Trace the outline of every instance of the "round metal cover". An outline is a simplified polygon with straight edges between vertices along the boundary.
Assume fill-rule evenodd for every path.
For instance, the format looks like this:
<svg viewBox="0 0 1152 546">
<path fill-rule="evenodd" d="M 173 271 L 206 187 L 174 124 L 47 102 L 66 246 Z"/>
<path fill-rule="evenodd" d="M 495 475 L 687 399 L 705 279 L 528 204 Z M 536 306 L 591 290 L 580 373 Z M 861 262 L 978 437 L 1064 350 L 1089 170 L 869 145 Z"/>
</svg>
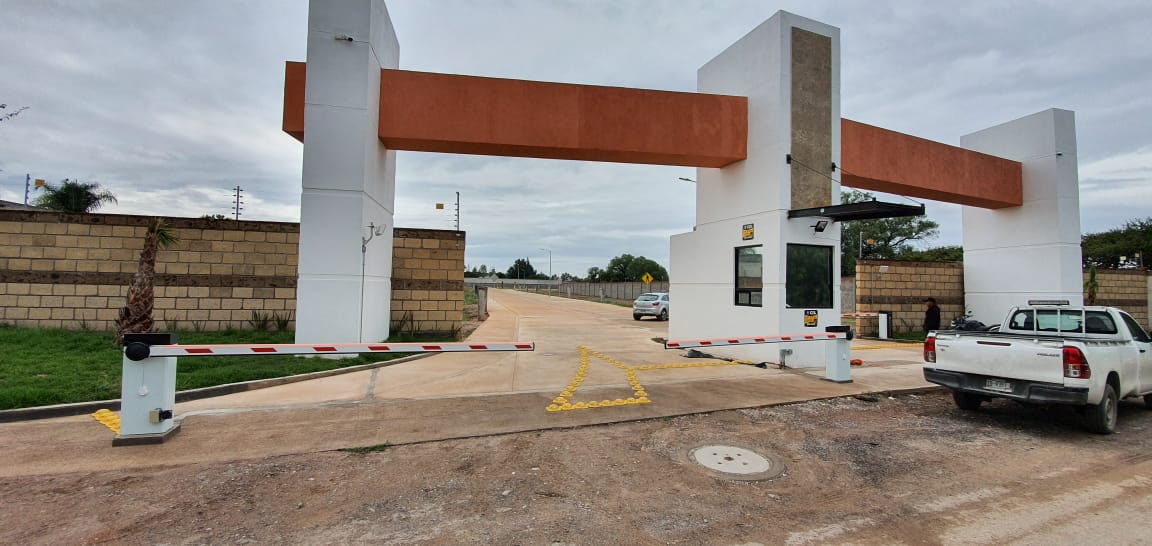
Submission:
<svg viewBox="0 0 1152 546">
<path fill-rule="evenodd" d="M 730 475 L 749 476 L 756 475 L 760 478 L 779 475 L 784 469 L 782 464 L 773 461 L 766 457 L 748 449 L 725 445 L 708 445 L 693 449 L 690 453 L 691 459 L 697 463 L 712 471 Z"/>
</svg>

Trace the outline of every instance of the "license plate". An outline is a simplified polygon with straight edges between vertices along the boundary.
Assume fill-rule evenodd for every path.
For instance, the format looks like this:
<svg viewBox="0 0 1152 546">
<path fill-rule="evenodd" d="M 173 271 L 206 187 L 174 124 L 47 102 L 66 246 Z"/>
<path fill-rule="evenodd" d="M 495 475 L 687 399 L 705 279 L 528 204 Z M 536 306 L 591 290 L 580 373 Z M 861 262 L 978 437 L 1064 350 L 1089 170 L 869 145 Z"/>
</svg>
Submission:
<svg viewBox="0 0 1152 546">
<path fill-rule="evenodd" d="M 1000 379 L 986 379 L 985 389 L 1000 392 L 1011 393 L 1013 390 L 1011 383 Z"/>
</svg>

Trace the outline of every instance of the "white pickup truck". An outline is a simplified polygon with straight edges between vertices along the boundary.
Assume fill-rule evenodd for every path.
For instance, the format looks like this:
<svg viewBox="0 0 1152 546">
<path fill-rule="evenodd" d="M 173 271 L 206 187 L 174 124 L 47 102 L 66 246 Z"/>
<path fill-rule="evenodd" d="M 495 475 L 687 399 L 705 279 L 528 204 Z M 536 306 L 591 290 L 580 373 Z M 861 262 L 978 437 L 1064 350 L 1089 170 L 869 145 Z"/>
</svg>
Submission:
<svg viewBox="0 0 1152 546">
<path fill-rule="evenodd" d="M 1127 312 L 1111 307 L 1068 307 L 1064 301 L 1029 301 L 1029 307 L 1013 308 L 997 331 L 942 331 L 929 333 L 924 345 L 924 379 L 951 389 L 956 406 L 966 410 L 977 410 L 983 402 L 992 398 L 1006 398 L 1025 403 L 1075 405 L 1084 413 L 1086 427 L 1093 432 L 1109 434 L 1115 431 L 1118 400 L 1143 395 L 1146 408 L 1152 406 L 1152 338 Z"/>
</svg>

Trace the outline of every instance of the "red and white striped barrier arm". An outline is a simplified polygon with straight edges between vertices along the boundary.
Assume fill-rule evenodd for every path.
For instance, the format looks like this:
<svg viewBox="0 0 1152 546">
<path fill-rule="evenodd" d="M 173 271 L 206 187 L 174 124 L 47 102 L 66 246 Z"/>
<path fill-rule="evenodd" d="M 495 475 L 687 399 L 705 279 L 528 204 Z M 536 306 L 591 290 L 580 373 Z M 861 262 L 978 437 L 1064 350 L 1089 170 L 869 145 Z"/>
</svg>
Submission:
<svg viewBox="0 0 1152 546">
<path fill-rule="evenodd" d="M 389 353 L 487 352 L 534 351 L 535 346 L 534 342 L 482 342 L 460 343 L 383 343 L 298 344 L 239 344 L 217 345 L 156 345 L 150 347 L 149 356 L 154 357 L 231 356 L 242 356 L 269 354 L 302 355 Z"/>
<path fill-rule="evenodd" d="M 787 335 L 755 337 L 725 338 L 690 340 L 679 340 L 665 341 L 664 349 L 677 349 L 701 347 L 713 347 L 757 344 L 791 342 L 818 341 L 823 341 L 839 339 L 847 339 L 847 334 L 842 332 L 828 333 Z"/>
</svg>

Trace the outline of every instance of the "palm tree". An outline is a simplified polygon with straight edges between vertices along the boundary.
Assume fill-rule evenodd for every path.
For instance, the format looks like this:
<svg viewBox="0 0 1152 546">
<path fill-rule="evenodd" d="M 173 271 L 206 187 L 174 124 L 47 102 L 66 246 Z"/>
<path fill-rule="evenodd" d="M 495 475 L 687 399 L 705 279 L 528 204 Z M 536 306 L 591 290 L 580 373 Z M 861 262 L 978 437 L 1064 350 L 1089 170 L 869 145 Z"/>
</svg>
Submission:
<svg viewBox="0 0 1152 546">
<path fill-rule="evenodd" d="M 154 323 L 152 316 L 155 296 L 153 284 L 156 258 L 159 250 L 168 248 L 180 242 L 169 227 L 165 226 L 160 218 L 153 218 L 149 224 L 140 258 L 138 270 L 134 275 L 130 285 L 125 306 L 121 308 L 116 323 L 117 329 L 115 339 L 116 345 L 122 345 L 125 333 L 151 333 Z"/>
<path fill-rule="evenodd" d="M 90 213 L 108 203 L 117 203 L 117 199 L 111 192 L 94 182 L 85 183 L 68 179 L 64 179 L 59 185 L 47 184 L 43 187 L 44 193 L 38 196 L 33 203 L 35 206 L 53 210 L 75 213 Z"/>
<path fill-rule="evenodd" d="M 1088 279 L 1084 282 L 1085 298 L 1085 305 L 1091 306 L 1095 305 L 1098 294 L 1099 284 L 1097 280 L 1097 275 L 1096 264 L 1091 264 L 1089 270 Z"/>
</svg>

